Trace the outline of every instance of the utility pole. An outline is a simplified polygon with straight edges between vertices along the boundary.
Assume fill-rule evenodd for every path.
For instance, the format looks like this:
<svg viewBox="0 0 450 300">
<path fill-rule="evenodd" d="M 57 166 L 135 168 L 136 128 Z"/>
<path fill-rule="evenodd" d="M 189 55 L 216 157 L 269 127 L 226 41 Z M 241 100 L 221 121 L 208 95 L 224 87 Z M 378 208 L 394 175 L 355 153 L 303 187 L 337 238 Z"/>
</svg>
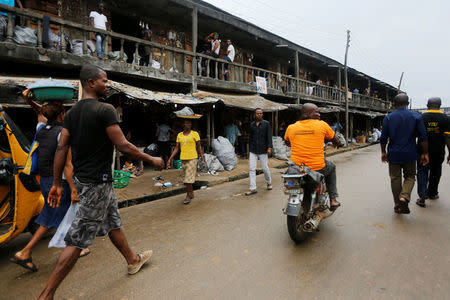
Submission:
<svg viewBox="0 0 450 300">
<path fill-rule="evenodd" d="M 347 30 L 347 41 L 345 55 L 344 67 L 345 87 L 345 132 L 346 146 L 348 145 L 349 133 L 349 117 L 348 96 L 348 83 L 347 66 L 348 50 L 350 46 L 350 30 Z"/>
<path fill-rule="evenodd" d="M 397 93 L 398 95 L 400 92 L 400 90 L 403 77 L 404 73 L 405 72 L 402 72 L 399 82 Z"/>
</svg>

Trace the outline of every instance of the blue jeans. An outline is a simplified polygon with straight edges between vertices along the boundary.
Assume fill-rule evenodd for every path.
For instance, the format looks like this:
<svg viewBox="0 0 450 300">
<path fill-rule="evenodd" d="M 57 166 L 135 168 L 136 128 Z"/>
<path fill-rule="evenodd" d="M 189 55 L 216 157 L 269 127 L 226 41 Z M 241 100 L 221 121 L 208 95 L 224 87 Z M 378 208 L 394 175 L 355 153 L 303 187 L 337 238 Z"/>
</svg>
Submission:
<svg viewBox="0 0 450 300">
<path fill-rule="evenodd" d="M 229 64 L 224 64 L 224 68 L 225 74 L 224 74 L 225 76 L 225 80 L 229 81 L 227 80 L 229 80 L 229 76 L 228 71 Z M 232 62 L 230 58 L 230 56 L 229 58 L 228 56 L 224 58 L 225 61 Z"/>
<path fill-rule="evenodd" d="M 98 57 L 104 58 L 104 52 L 107 45 L 107 43 L 106 36 L 102 34 L 96 34 L 96 45 L 97 53 Z"/>
</svg>

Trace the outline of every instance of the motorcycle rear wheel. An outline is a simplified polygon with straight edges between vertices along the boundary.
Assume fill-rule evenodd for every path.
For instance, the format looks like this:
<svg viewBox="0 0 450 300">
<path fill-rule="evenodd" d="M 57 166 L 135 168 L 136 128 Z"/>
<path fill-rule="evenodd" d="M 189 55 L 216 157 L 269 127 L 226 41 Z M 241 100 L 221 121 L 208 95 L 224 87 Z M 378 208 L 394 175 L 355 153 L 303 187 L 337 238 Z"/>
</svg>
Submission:
<svg viewBox="0 0 450 300">
<path fill-rule="evenodd" d="M 290 238 L 297 244 L 302 242 L 307 239 L 310 234 L 309 232 L 302 231 L 302 227 L 306 220 L 306 216 L 304 214 L 300 214 L 297 216 L 287 216 L 287 226 Z"/>
</svg>

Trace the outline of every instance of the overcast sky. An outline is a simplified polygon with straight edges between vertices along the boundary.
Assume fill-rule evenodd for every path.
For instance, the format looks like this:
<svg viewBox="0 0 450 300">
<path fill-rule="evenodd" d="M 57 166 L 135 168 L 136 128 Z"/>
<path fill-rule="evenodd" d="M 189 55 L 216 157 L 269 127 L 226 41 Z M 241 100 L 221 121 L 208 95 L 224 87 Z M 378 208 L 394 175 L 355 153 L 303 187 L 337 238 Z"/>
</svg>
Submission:
<svg viewBox="0 0 450 300">
<path fill-rule="evenodd" d="M 205 0 L 207 2 L 298 44 L 330 57 L 343 63 L 344 59 L 347 28 L 352 32 L 349 53 L 349 66 L 397 87 L 401 73 L 405 72 L 401 88 L 412 98 L 413 107 L 425 107 L 427 99 L 432 96 L 441 96 L 444 106 L 450 106 L 450 16 L 450 1 L 446 0 L 379 0 L 375 1 L 359 0 L 317 0 L 313 1 L 301 0 Z"/>
</svg>

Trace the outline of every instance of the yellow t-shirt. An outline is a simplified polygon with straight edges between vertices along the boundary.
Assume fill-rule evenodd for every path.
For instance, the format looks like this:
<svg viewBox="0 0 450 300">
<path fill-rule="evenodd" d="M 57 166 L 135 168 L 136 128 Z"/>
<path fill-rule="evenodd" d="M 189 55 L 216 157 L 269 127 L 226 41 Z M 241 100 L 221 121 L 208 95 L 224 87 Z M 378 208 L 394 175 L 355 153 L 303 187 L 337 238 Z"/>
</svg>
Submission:
<svg viewBox="0 0 450 300">
<path fill-rule="evenodd" d="M 195 131 L 190 130 L 192 131 L 186 136 L 181 132 L 177 135 L 177 139 L 176 142 L 181 144 L 180 145 L 181 150 L 180 159 L 182 160 L 198 159 L 198 156 L 196 148 L 196 142 L 200 140 L 199 134 Z"/>
<path fill-rule="evenodd" d="M 291 146 L 291 160 L 299 165 L 304 164 L 314 170 L 320 170 L 325 167 L 324 154 L 324 139 L 330 140 L 334 138 L 335 133 L 327 123 L 323 121 L 314 119 L 306 120 L 299 121 L 294 124 L 288 126 L 285 135 L 285 140 L 290 142 Z"/>
</svg>

